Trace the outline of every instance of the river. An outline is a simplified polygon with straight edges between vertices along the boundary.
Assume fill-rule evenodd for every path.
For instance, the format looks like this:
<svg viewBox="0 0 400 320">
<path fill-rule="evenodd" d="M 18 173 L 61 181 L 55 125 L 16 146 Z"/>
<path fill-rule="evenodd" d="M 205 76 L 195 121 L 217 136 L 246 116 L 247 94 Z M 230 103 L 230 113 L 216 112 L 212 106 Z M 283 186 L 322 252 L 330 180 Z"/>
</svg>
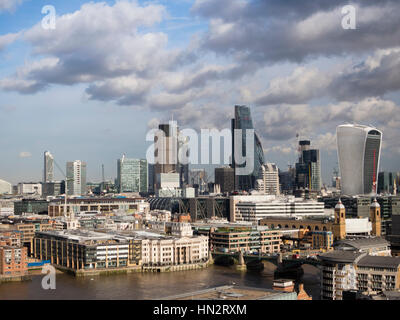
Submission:
<svg viewBox="0 0 400 320">
<path fill-rule="evenodd" d="M 41 286 L 42 276 L 33 276 L 31 281 L 6 283 L 0 284 L 0 300 L 70 300 L 74 299 L 83 300 L 101 299 L 106 300 L 130 300 L 157 299 L 177 294 L 184 293 L 217 286 L 233 284 L 240 286 L 260 287 L 271 289 L 273 280 L 273 267 L 268 266 L 262 271 L 257 273 L 246 271 L 238 271 L 233 267 L 226 267 L 213 265 L 205 269 L 164 273 L 136 273 L 121 275 L 99 276 L 80 278 L 65 274 L 56 274 L 56 290 L 44 290 Z M 319 269 L 308 265 L 303 265 L 304 274 L 302 278 L 306 292 L 316 300 L 320 298 L 319 285 Z"/>
</svg>

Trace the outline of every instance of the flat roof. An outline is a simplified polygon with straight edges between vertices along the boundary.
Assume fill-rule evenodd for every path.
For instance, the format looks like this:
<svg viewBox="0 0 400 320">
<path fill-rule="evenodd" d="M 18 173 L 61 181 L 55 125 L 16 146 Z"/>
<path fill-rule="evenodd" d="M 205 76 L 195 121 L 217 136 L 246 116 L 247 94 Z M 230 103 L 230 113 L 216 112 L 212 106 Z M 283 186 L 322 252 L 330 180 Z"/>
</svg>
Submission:
<svg viewBox="0 0 400 320">
<path fill-rule="evenodd" d="M 393 268 L 397 269 L 399 267 L 400 263 L 400 257 L 382 256 L 368 256 L 370 255 L 363 257 L 358 261 L 357 266 L 366 267 L 384 267 Z"/>
</svg>

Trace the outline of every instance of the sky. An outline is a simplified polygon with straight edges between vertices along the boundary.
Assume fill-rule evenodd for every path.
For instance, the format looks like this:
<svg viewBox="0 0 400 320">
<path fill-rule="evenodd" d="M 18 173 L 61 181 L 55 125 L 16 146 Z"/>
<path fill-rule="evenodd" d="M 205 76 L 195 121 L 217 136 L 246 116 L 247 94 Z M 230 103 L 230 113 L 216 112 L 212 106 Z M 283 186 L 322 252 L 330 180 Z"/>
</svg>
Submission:
<svg viewBox="0 0 400 320">
<path fill-rule="evenodd" d="M 21 181 L 41 181 L 44 151 L 49 150 L 63 169 L 67 161 L 82 160 L 88 163 L 88 181 L 100 181 L 102 163 L 108 180 L 116 177 L 116 161 L 125 153 L 128 157 L 145 158 L 150 143 L 145 140 L 148 131 L 173 117 L 181 128 L 222 130 L 229 127 L 235 104 L 251 106 L 255 128 L 263 143 L 266 161 L 276 163 L 283 171 L 297 160 L 296 135 L 303 139 L 310 139 L 313 147 L 320 149 L 323 180 L 328 186 L 337 163 L 335 130 L 338 125 L 348 123 L 372 125 L 383 131 L 381 170 L 399 171 L 400 141 L 400 21 L 398 17 L 400 2 L 396 0 L 354 0 L 309 1 L 243 0 L 160 0 L 156 1 L 0 0 L 0 178 L 15 184 Z M 343 29 L 342 22 L 346 15 L 341 9 L 350 3 L 355 9 L 355 29 Z M 55 29 L 44 28 L 41 20 L 48 15 L 41 10 L 51 4 L 56 10 Z M 61 173 L 56 171 L 56 178 L 62 179 Z"/>
</svg>

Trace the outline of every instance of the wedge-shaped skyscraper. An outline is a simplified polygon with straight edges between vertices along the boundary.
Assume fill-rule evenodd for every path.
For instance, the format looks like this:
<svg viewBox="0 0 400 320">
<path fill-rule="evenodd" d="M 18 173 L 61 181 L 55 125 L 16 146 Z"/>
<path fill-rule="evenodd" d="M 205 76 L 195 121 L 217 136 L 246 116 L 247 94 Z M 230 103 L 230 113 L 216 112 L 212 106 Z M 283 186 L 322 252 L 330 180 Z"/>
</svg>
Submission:
<svg viewBox="0 0 400 320">
<path fill-rule="evenodd" d="M 338 155 L 342 187 L 342 194 L 349 195 L 367 194 L 376 193 L 380 159 L 382 140 L 382 132 L 373 127 L 353 124 L 345 124 L 337 127 L 337 139 Z"/>
</svg>

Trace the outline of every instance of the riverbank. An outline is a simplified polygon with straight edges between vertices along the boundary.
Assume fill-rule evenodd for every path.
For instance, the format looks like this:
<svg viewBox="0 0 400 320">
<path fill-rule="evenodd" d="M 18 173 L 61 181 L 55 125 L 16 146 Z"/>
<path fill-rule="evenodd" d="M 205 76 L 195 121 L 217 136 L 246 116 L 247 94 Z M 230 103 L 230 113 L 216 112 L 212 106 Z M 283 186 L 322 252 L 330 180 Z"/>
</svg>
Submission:
<svg viewBox="0 0 400 320">
<path fill-rule="evenodd" d="M 100 276 L 136 273 L 144 273 L 153 272 L 160 273 L 173 272 L 195 270 L 203 269 L 207 267 L 212 264 L 211 260 L 203 263 L 187 264 L 182 265 L 162 266 L 136 266 L 119 268 L 105 269 L 98 269 L 90 270 L 84 269 L 78 270 L 61 266 L 54 266 L 58 271 L 79 277 Z"/>
</svg>

